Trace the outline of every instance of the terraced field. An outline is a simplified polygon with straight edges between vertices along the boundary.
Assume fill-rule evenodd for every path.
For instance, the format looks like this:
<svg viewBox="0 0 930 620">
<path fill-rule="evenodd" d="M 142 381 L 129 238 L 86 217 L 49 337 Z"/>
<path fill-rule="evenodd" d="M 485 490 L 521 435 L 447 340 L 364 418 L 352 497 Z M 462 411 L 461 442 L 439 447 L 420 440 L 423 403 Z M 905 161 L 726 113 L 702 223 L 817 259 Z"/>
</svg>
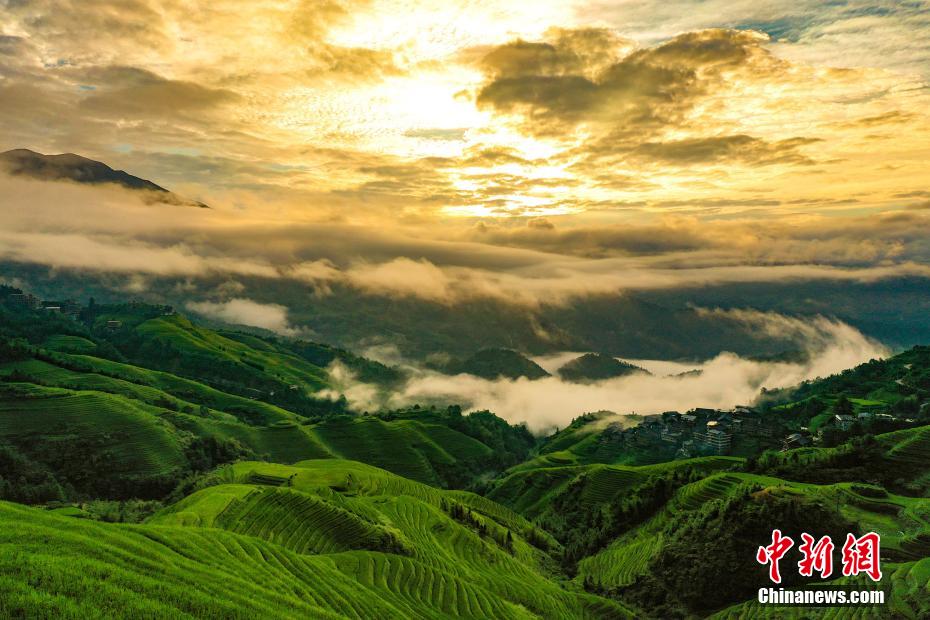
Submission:
<svg viewBox="0 0 930 620">
<path fill-rule="evenodd" d="M 328 378 L 325 370 L 295 355 L 274 349 L 263 342 L 261 348 L 254 348 L 242 341 L 226 337 L 214 331 L 198 327 L 182 316 L 176 314 L 147 320 L 135 327 L 135 332 L 149 341 L 171 347 L 184 353 L 184 358 L 177 358 L 178 368 L 190 368 L 189 361 L 200 359 L 229 364 L 235 367 L 246 367 L 251 374 L 257 372 L 277 381 L 297 385 L 311 393 L 329 386 Z"/>
<path fill-rule="evenodd" d="M 589 503 L 607 503 L 622 493 L 646 481 L 649 477 L 679 468 L 691 468 L 704 474 L 738 465 L 743 460 L 729 457 L 702 457 L 698 458 L 644 466 L 604 465 L 600 464 L 542 468 L 514 468 L 491 489 L 488 497 L 530 518 L 538 517 L 549 505 L 554 498 L 567 489 L 568 485 L 577 479 L 584 485 L 581 496 L 582 500 Z"/>
<path fill-rule="evenodd" d="M 216 527 L 273 542 L 298 553 L 322 554 L 357 549 L 380 550 L 390 548 L 396 536 L 385 528 L 316 495 L 290 489 L 255 485 L 221 485 L 202 490 L 184 499 L 166 513 L 153 518 L 152 523 Z"/>
<path fill-rule="evenodd" d="M 329 459 L 303 461 L 290 465 L 260 462 L 239 462 L 230 466 L 231 475 L 230 479 L 239 482 L 248 482 L 257 475 L 273 477 L 287 481 L 288 487 L 309 492 L 317 492 L 322 486 L 331 489 L 345 496 L 389 496 L 404 495 L 439 505 L 442 491 L 434 487 L 393 474 L 385 470 L 363 463 L 353 461 Z"/>
<path fill-rule="evenodd" d="M 316 458 L 349 458 L 371 463 L 407 477 L 434 485 L 443 484 L 438 467 L 451 467 L 461 460 L 479 463 L 493 452 L 488 446 L 437 421 L 427 411 L 422 414 L 423 421 L 410 417 L 386 421 L 373 417 L 355 418 L 344 416 L 311 425 L 303 418 L 274 405 L 226 393 L 198 382 L 171 374 L 90 356 L 59 353 L 41 360 L 35 358 L 0 364 L 0 375 L 19 374 L 47 386 L 60 386 L 70 390 L 69 395 L 78 391 L 96 393 L 99 399 L 120 398 L 133 404 L 128 411 L 140 411 L 160 419 L 159 428 L 189 432 L 195 436 L 237 441 L 257 454 L 276 462 L 287 463 Z M 136 429 L 135 439 L 144 441 L 144 426 Z M 79 436 L 87 426 L 75 426 L 71 431 Z"/>
<path fill-rule="evenodd" d="M 61 385 L 73 389 L 60 393 L 67 398 L 78 391 L 93 391 L 98 399 L 105 401 L 111 396 L 130 402 L 129 411 L 141 410 L 150 417 L 160 417 L 160 425 L 191 432 L 198 436 L 222 439 L 236 439 L 259 455 L 265 455 L 274 460 L 287 463 L 309 458 L 329 457 L 333 455 L 307 427 L 296 424 L 297 416 L 279 408 L 225 394 L 198 384 L 192 394 L 186 389 L 180 393 L 212 402 L 221 401 L 230 406 L 239 416 L 209 408 L 205 409 L 195 402 L 186 401 L 156 387 L 103 374 L 77 372 L 39 360 L 28 360 L 0 365 L 0 373 L 18 371 L 49 385 Z M 247 402 L 248 411 L 260 413 L 260 420 L 269 426 L 254 426 L 240 421 L 242 401 Z M 173 378 L 165 373 L 152 373 L 158 383 L 171 384 Z M 154 378 L 140 373 L 126 373 L 137 380 Z M 81 435 L 86 426 L 71 427 L 72 434 Z M 144 426 L 137 429 L 138 439 L 145 440 Z M 136 367 L 120 364 L 119 372 Z M 256 419 L 255 415 L 244 416 L 249 420 Z M 7 405 L 14 406 L 11 399 Z M 178 380 L 187 384 L 195 383 Z"/>
<path fill-rule="evenodd" d="M 25 448 L 44 446 L 35 457 L 53 462 L 68 455 L 76 438 L 95 444 L 100 458 L 107 460 L 106 472 L 153 476 L 168 473 L 183 466 L 185 461 L 175 429 L 158 418 L 156 409 L 120 396 L 96 392 L 73 391 L 42 387 L 29 384 L 7 383 L 0 392 L 0 438 Z"/>
<path fill-rule="evenodd" d="M 290 463 L 309 458 L 327 458 L 333 456 L 332 452 L 324 446 L 308 427 L 291 422 L 280 422 L 270 426 L 254 427 L 230 420 L 207 418 L 176 412 L 164 412 L 161 416 L 176 427 L 193 433 L 199 436 L 207 436 L 225 439 L 235 439 L 249 447 L 258 455 L 264 455 L 272 461 L 283 463 Z"/>
<path fill-rule="evenodd" d="M 893 462 L 904 466 L 911 470 L 917 470 L 930 471 L 930 426 L 926 426 L 887 434 L 879 437 L 880 444 L 886 448 L 887 457 Z"/>
<path fill-rule="evenodd" d="M 534 518 L 547 508 L 553 497 L 563 490 L 578 476 L 586 471 L 588 466 L 580 466 L 540 468 L 527 471 L 519 471 L 511 474 L 498 481 L 487 495 L 489 499 L 504 505 L 529 518 Z"/>
<path fill-rule="evenodd" d="M 65 335 L 51 335 L 44 341 L 43 346 L 48 349 L 62 352 L 91 354 L 97 349 L 97 345 L 92 341 L 79 336 Z"/>
<path fill-rule="evenodd" d="M 331 452 L 343 458 L 365 462 L 417 481 L 438 485 L 441 481 L 434 468 L 434 464 L 452 465 L 459 459 L 475 459 L 490 455 L 491 449 L 474 439 L 449 428 L 407 420 L 386 422 L 376 418 L 355 419 L 343 417 L 325 421 L 313 426 L 313 433 Z"/>
<path fill-rule="evenodd" d="M 407 497 L 430 506 L 434 510 L 441 508 L 443 501 L 453 501 L 471 508 L 476 514 L 485 516 L 488 526 L 511 530 L 515 535 L 524 536 L 532 530 L 542 538 L 548 537 L 522 516 L 484 497 L 463 491 L 442 491 L 433 487 L 398 476 L 373 466 L 351 461 L 326 459 L 305 461 L 289 466 L 256 462 L 241 462 L 230 467 L 227 482 L 252 483 L 260 479 L 279 485 L 317 495 L 372 522 L 385 523 L 385 498 Z M 516 548 L 535 558 L 537 553 L 518 539 Z M 559 545 L 551 541 L 553 549 Z"/>
<path fill-rule="evenodd" d="M 141 526 L 107 525 L 0 502 L 0 585 L 11 595 L 0 597 L 0 615 L 47 613 L 64 617 L 77 616 L 103 604 L 108 613 L 152 617 L 274 617 L 549 618 L 622 618 L 631 615 L 622 606 L 552 581 L 545 571 L 541 552 L 525 542 L 515 525 L 531 527 L 517 516 L 483 498 L 473 497 L 484 508 L 473 517 L 486 525 L 486 535 L 454 519 L 442 509 L 444 501 L 465 501 L 469 494 L 441 491 L 363 464 L 337 460 L 321 460 L 294 466 L 242 462 L 229 468 L 229 478 L 267 479 L 272 486 L 231 483 L 204 489 L 166 509 Z M 5 552 L 12 540 L 37 540 L 12 554 Z M 512 550 L 501 542 L 510 530 Z"/>
<path fill-rule="evenodd" d="M 34 359 L 7 363 L 0 366 L 0 373 L 6 373 L 17 369 L 48 384 L 65 386 L 84 385 L 89 389 L 112 392 L 149 402 L 149 398 L 162 398 L 180 405 L 203 405 L 213 409 L 231 412 L 234 419 L 243 419 L 253 424 L 270 424 L 280 421 L 297 419 L 294 414 L 271 404 L 226 393 L 192 380 L 182 378 L 171 374 L 86 355 L 58 354 L 62 361 L 60 365 Z M 65 368 L 63 364 L 72 364 L 88 370 L 76 371 Z"/>
<path fill-rule="evenodd" d="M 76 618 L 107 617 L 185 618 L 396 618 L 440 618 L 452 613 L 461 617 L 530 618 L 526 610 L 499 596 L 405 558 L 372 553 L 325 556 L 302 555 L 258 539 L 217 530 L 188 527 L 124 526 L 94 523 L 0 502 L 0 589 L 0 616 Z M 392 576 L 405 565 L 404 581 Z M 431 588 L 411 588 L 417 584 L 431 584 Z"/>
<path fill-rule="evenodd" d="M 688 541 L 719 540 L 721 532 L 744 543 L 759 530 L 754 519 L 770 508 L 788 516 L 805 513 L 882 535 L 882 560 L 894 593 L 887 611 L 897 617 L 929 617 L 930 540 L 930 427 L 914 428 L 832 448 L 809 448 L 753 459 L 714 457 L 648 464 L 663 454 L 639 454 L 620 441 L 619 428 L 633 421 L 605 412 L 585 416 L 541 443 L 487 413 L 464 416 L 454 406 L 347 416 L 342 408 L 316 408 L 308 394 L 327 383 L 321 360 L 337 355 L 322 345 L 287 343 L 197 327 L 178 315 L 138 318 L 129 307 L 121 330 L 106 335 L 77 325 L 59 336 L 38 330 L 31 347 L 6 342 L 0 372 L 0 493 L 30 476 L 24 501 L 50 502 L 47 511 L 0 502 L 0 617 L 293 618 L 611 618 L 692 615 L 694 601 L 672 596 L 703 574 L 674 568 L 708 549 Z M 869 385 L 859 390 L 857 376 L 838 379 L 858 409 L 896 403 L 913 389 L 896 379 L 927 380 L 910 362 L 889 374 L 875 361 Z M 747 588 L 726 590 L 734 574 L 714 570 L 720 607 L 742 599 Z M 721 611 L 719 617 L 791 616 L 745 603 Z M 165 499 L 178 482 L 197 491 L 149 516 L 159 503 L 129 498 Z M 643 578 L 676 585 L 659 604 L 642 595 Z M 489 483 L 483 464 L 513 463 L 536 445 L 534 455 Z M 155 370 L 100 358 L 96 354 L 141 360 L 146 350 L 163 363 Z M 806 398 L 832 402 L 839 397 L 808 382 Z M 486 495 L 442 489 L 475 480 Z M 636 610 L 591 593 L 605 591 L 644 607 Z M 734 529 L 721 515 L 745 516 L 747 529 Z M 823 617 L 851 617 L 846 609 L 822 611 Z M 140 521 L 141 525 L 107 524 L 92 519 Z M 860 607 L 852 617 L 885 617 Z M 259 400 L 284 387 L 274 405 Z M 702 527 L 718 537 L 691 536 Z M 126 350 L 110 350 L 124 335 Z"/>
<path fill-rule="evenodd" d="M 155 387 L 95 373 L 76 372 L 44 361 L 33 359 L 29 360 L 0 364 L 0 373 L 4 373 L 16 371 L 37 379 L 46 385 L 82 390 L 89 390 L 112 393 L 153 405 L 157 402 L 168 403 L 179 409 L 186 406 L 194 407 L 192 403 L 177 398 Z"/>
<path fill-rule="evenodd" d="M 859 483 L 843 483 L 832 485 L 816 485 L 791 482 L 776 478 L 743 473 L 722 472 L 712 475 L 682 487 L 663 509 L 631 533 L 621 537 L 603 551 L 579 562 L 579 579 L 610 586 L 627 585 L 648 570 L 648 562 L 662 547 L 667 525 L 674 515 L 696 510 L 713 501 L 725 499 L 742 486 L 749 484 L 767 488 L 778 488 L 809 498 L 821 497 L 825 505 L 836 509 L 848 522 L 855 523 L 860 531 L 875 531 L 881 535 L 883 552 L 886 560 L 901 561 L 925 557 L 930 550 L 930 498 L 914 498 L 884 493 L 880 498 L 867 496 Z"/>
</svg>

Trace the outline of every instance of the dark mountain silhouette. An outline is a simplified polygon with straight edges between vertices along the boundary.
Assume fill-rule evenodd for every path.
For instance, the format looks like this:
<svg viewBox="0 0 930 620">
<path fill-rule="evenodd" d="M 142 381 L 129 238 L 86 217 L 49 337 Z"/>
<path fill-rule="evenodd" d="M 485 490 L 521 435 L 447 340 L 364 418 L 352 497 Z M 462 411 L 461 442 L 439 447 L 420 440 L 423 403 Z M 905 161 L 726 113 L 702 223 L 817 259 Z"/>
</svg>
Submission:
<svg viewBox="0 0 930 620">
<path fill-rule="evenodd" d="M 0 166 L 10 174 L 46 181 L 70 181 L 86 184 L 114 184 L 133 190 L 153 192 L 158 202 L 204 207 L 205 204 L 184 199 L 151 181 L 134 176 L 122 170 L 116 170 L 101 162 L 71 153 L 47 155 L 26 149 L 15 149 L 0 153 Z"/>
<path fill-rule="evenodd" d="M 584 383 L 608 379 L 633 374 L 651 374 L 643 368 L 616 359 L 612 356 L 598 353 L 587 353 L 567 363 L 558 370 L 558 374 L 564 379 L 568 381 Z"/>
<path fill-rule="evenodd" d="M 539 379 L 550 374 L 534 362 L 517 352 L 509 349 L 497 348 L 481 349 L 463 362 L 451 365 L 448 371 L 454 374 L 465 373 L 492 380 L 502 377 L 514 379 L 524 377 L 531 379 Z"/>
</svg>

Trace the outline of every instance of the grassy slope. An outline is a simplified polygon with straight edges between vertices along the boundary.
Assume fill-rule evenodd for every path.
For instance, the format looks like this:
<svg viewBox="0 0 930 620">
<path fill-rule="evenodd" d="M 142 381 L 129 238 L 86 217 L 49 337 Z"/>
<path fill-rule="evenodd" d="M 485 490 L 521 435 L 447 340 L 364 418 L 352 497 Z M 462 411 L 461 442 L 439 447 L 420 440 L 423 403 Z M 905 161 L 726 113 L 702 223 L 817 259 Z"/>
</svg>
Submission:
<svg viewBox="0 0 930 620">
<path fill-rule="evenodd" d="M 602 433 L 611 423 L 627 426 L 632 422 L 625 417 L 608 412 L 599 412 L 585 415 L 573 421 L 571 425 L 547 438 L 541 445 L 537 456 L 511 468 L 495 481 L 487 493 L 489 498 L 530 518 L 537 518 L 545 513 L 554 499 L 576 481 L 581 481 L 585 486 L 582 497 L 588 503 L 607 503 L 655 475 L 680 467 L 694 467 L 699 470 L 710 472 L 740 464 L 742 459 L 727 457 L 710 457 L 647 465 L 626 465 L 628 461 L 639 462 L 648 460 L 631 453 L 615 442 L 601 442 Z"/>
<path fill-rule="evenodd" d="M 0 436 L 18 445 L 28 444 L 37 434 L 47 442 L 78 438 L 92 443 L 100 456 L 117 460 L 116 471 L 128 474 L 163 473 L 181 464 L 184 438 L 178 431 L 187 431 L 195 436 L 237 440 L 255 452 L 278 462 L 289 463 L 311 458 L 341 457 L 366 461 L 419 481 L 439 485 L 441 480 L 435 466 L 454 466 L 461 458 L 477 460 L 492 451 L 483 443 L 444 426 L 408 420 L 383 421 L 377 418 L 341 418 L 312 425 L 303 425 L 287 419 L 264 426 L 254 426 L 241 422 L 234 416 L 213 410 L 205 414 L 169 410 L 146 404 L 165 395 L 157 390 L 96 375 L 77 377 L 72 373 L 62 377 L 62 382 L 69 385 L 86 385 L 115 392 L 64 389 L 28 384 L 11 384 L 17 389 L 0 392 Z M 36 364 L 18 364 L 18 368 L 36 370 Z M 45 372 L 43 380 L 54 381 L 55 373 Z"/>
<path fill-rule="evenodd" d="M 846 481 L 873 480 L 911 495 L 926 496 L 930 491 L 930 426 L 920 426 L 874 436 L 874 442 L 865 449 L 855 450 L 852 445 L 846 444 L 833 448 L 802 448 L 760 459 L 760 466 L 775 474 L 794 479 L 817 481 L 821 478 Z"/>
<path fill-rule="evenodd" d="M 197 492 L 142 526 L 106 526 L 0 504 L 0 590 L 0 616 L 22 613 L 84 617 L 90 615 L 215 616 L 283 614 L 306 617 L 333 613 L 350 616 L 578 617 L 588 614 L 617 617 L 623 610 L 574 589 L 587 582 L 606 587 L 627 585 L 647 572 L 678 517 L 731 497 L 750 483 L 822 500 L 859 529 L 880 531 L 902 594 L 894 605 L 906 615 L 920 618 L 930 550 L 930 499 L 863 492 L 852 481 L 893 475 L 916 494 L 930 489 L 930 426 L 878 436 L 875 457 L 853 469 L 842 449 L 805 449 L 778 456 L 789 473 L 830 469 L 841 483 L 811 484 L 728 470 L 738 459 L 713 458 L 633 468 L 598 435 L 614 418 L 595 414 L 548 439 L 538 457 L 511 469 L 485 497 L 435 489 L 439 468 L 486 455 L 488 446 L 429 419 L 335 418 L 308 426 L 286 409 L 228 394 L 187 378 L 92 357 L 93 349 L 76 337 L 49 337 L 44 343 L 63 352 L 59 359 L 83 365 L 79 371 L 35 359 L 0 367 L 0 373 L 16 369 L 72 391 L 20 382 L 0 400 L 0 435 L 27 446 L 37 438 L 66 447 L 76 439 L 98 443 L 106 460 L 88 464 L 88 472 L 156 474 L 169 471 L 181 462 L 185 433 L 234 438 L 289 465 L 249 462 L 223 469 L 226 483 Z M 541 516 L 571 483 L 581 484 L 580 501 L 594 507 L 613 503 L 653 475 L 686 465 L 696 466 L 706 477 L 683 487 L 643 523 L 579 564 L 576 585 L 563 589 L 549 576 L 552 562 L 527 539 L 557 551 L 558 545 L 525 518 Z M 838 389 L 850 393 L 857 408 L 894 400 L 925 384 L 923 350 L 895 362 L 877 363 L 803 388 L 797 398 L 833 399 Z M 262 355 L 276 356 L 273 345 L 257 339 L 224 337 L 168 316 L 139 323 L 147 337 L 220 359 L 230 353 L 227 340 Z M 230 363 L 293 379 L 302 371 L 287 359 L 269 367 L 254 354 L 235 350 Z M 453 501 L 474 511 L 472 525 L 452 519 L 444 508 Z M 25 546 L 17 537 L 41 537 L 55 552 Z M 362 459 L 408 477 L 404 479 L 376 468 L 331 457 Z M 726 611 L 733 617 L 758 613 L 751 605 Z M 514 537 L 512 554 L 500 543 L 508 529 Z M 479 537 L 475 522 L 489 531 Z M 170 401 L 170 410 L 153 405 Z M 158 563 L 139 568 L 154 557 Z"/>
<path fill-rule="evenodd" d="M 360 463 L 325 459 L 291 466 L 244 462 L 226 470 L 231 483 L 203 489 L 140 526 L 103 525 L 0 502 L 0 583 L 9 594 L 0 598 L 0 615 L 113 616 L 181 617 L 184 613 L 200 617 L 339 617 L 616 618 L 628 615 L 618 604 L 560 585 L 547 576 L 542 554 L 523 540 L 520 530 L 531 526 L 503 508 L 486 511 L 510 515 L 510 520 L 473 513 L 492 533 L 484 536 L 447 515 L 441 502 L 462 496 L 416 483 Z M 494 532 L 513 531 L 513 553 L 497 542 Z M 402 543 L 391 552 L 382 551 L 386 540 Z"/>
<path fill-rule="evenodd" d="M 237 440 L 256 453 L 277 462 L 289 463 L 311 458 L 339 457 L 368 462 L 422 482 L 440 484 L 443 478 L 437 467 L 451 467 L 463 459 L 477 462 L 491 454 L 491 449 L 479 441 L 450 428 L 424 411 L 421 419 L 399 419 L 387 421 L 372 417 L 358 418 L 340 416 L 310 425 L 300 416 L 274 405 L 225 392 L 196 381 L 164 372 L 86 355 L 59 353 L 36 358 L 0 364 L 0 376 L 18 372 L 44 384 L 35 388 L 41 394 L 49 385 L 67 389 L 55 391 L 56 407 L 39 410 L 33 417 L 28 432 L 50 429 L 70 418 L 61 418 L 58 409 L 67 409 L 69 399 L 110 403 L 113 407 L 83 407 L 85 424 L 68 427 L 71 435 L 84 436 L 109 424 L 102 419 L 114 408 L 132 412 L 144 422 L 132 431 L 133 444 L 144 452 L 165 450 L 166 441 L 176 453 L 184 446 L 176 431 L 185 431 L 195 436 Z M 16 435 L 10 429 L 19 429 L 17 413 L 24 407 L 34 407 L 35 403 L 20 404 L 23 394 L 9 391 L 0 397 L 0 411 L 6 412 L 7 431 L 0 431 L 0 435 L 15 440 L 27 438 L 26 429 Z M 151 445 L 146 445 L 147 428 L 160 429 L 163 433 L 151 435 Z M 130 460 L 122 465 L 131 473 L 137 461 Z"/>
<path fill-rule="evenodd" d="M 592 503 L 606 503 L 647 480 L 651 476 L 682 467 L 693 467 L 699 471 L 712 472 L 737 466 L 742 463 L 742 459 L 731 457 L 705 457 L 641 466 L 613 465 L 599 463 L 552 466 L 539 466 L 543 461 L 538 458 L 511 469 L 497 481 L 487 494 L 489 498 L 533 519 L 543 514 L 554 499 L 576 480 L 584 484 L 582 495 L 584 501 Z M 561 451 L 542 456 L 547 457 L 563 455 Z M 572 458 L 576 463 L 585 459 Z"/>
<path fill-rule="evenodd" d="M 75 443 L 82 442 L 92 445 L 96 462 L 76 460 L 72 464 L 87 470 L 80 475 L 94 475 L 98 471 L 105 476 L 120 474 L 147 476 L 162 475 L 183 467 L 184 459 L 176 430 L 157 416 L 158 410 L 142 403 L 111 394 L 89 391 L 73 391 L 18 383 L 0 384 L 0 438 L 30 449 L 43 447 L 41 457 L 46 456 L 53 461 L 67 456 Z"/>
<path fill-rule="evenodd" d="M 246 339 L 236 340 L 211 330 L 198 327 L 180 314 L 147 320 L 136 327 L 135 332 L 148 341 L 168 345 L 192 358 L 210 359 L 237 367 L 252 374 L 256 372 L 276 381 L 297 385 L 310 392 L 329 387 L 325 370 L 287 351 L 273 347 L 261 340 L 262 346 L 249 346 L 254 343 Z M 184 368 L 183 362 L 177 366 Z"/>
<path fill-rule="evenodd" d="M 930 346 L 917 346 L 889 358 L 870 361 L 832 376 L 806 382 L 797 387 L 769 392 L 768 399 L 775 403 L 774 410 L 800 413 L 806 407 L 817 406 L 824 411 L 813 417 L 807 425 L 814 433 L 827 423 L 833 416 L 832 408 L 841 393 L 848 398 L 855 413 L 866 411 L 879 412 L 900 403 L 910 396 L 921 395 L 925 400 L 930 387 Z"/>
</svg>

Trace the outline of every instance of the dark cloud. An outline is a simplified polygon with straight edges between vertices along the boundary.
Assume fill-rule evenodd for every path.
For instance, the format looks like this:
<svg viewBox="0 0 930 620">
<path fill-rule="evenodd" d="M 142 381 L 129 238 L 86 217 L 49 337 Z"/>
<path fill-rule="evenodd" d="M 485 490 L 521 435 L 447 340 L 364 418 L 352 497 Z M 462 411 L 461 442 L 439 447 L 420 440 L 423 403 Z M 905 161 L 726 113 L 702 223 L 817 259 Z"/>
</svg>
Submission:
<svg viewBox="0 0 930 620">
<path fill-rule="evenodd" d="M 603 48 L 608 40 L 602 31 L 579 31 L 558 36 L 554 42 L 538 43 L 516 42 L 499 47 L 486 55 L 481 64 L 489 79 L 477 94 L 477 105 L 500 112 L 521 114 L 527 119 L 526 129 L 542 135 L 563 130 L 565 125 L 600 123 L 627 134 L 638 134 L 674 124 L 704 96 L 721 85 L 723 72 L 737 70 L 770 71 L 779 64 L 761 45 L 763 37 L 757 33 L 727 30 L 707 30 L 681 35 L 662 45 L 633 52 L 606 66 L 597 65 L 600 56 L 589 51 Z"/>
<path fill-rule="evenodd" d="M 373 166 L 363 166 L 357 169 L 363 174 L 376 176 L 377 180 L 367 181 L 360 185 L 358 190 L 366 192 L 382 194 L 392 194 L 400 196 L 415 196 L 423 198 L 436 198 L 454 194 L 449 176 L 436 169 L 444 165 L 448 165 L 449 161 L 443 158 L 423 158 L 418 160 L 384 163 Z"/>
<path fill-rule="evenodd" d="M 567 303 L 579 297 L 615 294 L 622 290 L 673 288 L 725 282 L 770 282 L 786 280 L 871 280 L 910 275 L 929 276 L 928 212 L 902 210 L 854 218 L 816 218 L 798 223 L 781 220 L 702 220 L 682 217 L 649 224 L 572 225 L 572 220 L 508 222 L 463 230 L 450 223 L 447 230 L 430 227 L 396 228 L 263 220 L 210 210 L 188 209 L 180 219 L 175 209 L 150 207 L 120 188 L 101 189 L 0 177 L 0 260 L 44 264 L 61 269 L 158 277 L 258 277 L 273 280 L 301 282 L 322 290 L 339 284 L 382 296 L 420 297 L 446 304 L 485 297 L 526 305 Z"/>
<path fill-rule="evenodd" d="M 292 10 L 286 32 L 311 66 L 306 71 L 307 77 L 318 78 L 323 77 L 334 78 L 343 77 L 363 79 L 378 78 L 401 73 L 393 52 L 388 50 L 339 46 L 326 42 L 328 31 L 335 26 L 350 22 L 354 11 L 368 4 L 368 0 L 352 0 L 345 2 L 334 0 L 303 0 Z"/>
<path fill-rule="evenodd" d="M 307 70 L 307 76 L 314 77 L 372 79 L 401 74 L 402 70 L 396 62 L 394 53 L 389 51 L 354 47 L 343 47 L 325 44 L 320 44 L 311 48 L 313 68 Z"/>
<path fill-rule="evenodd" d="M 25 38 L 11 35 L 0 35 L 0 55 L 8 55 L 21 54 L 28 44 Z"/>
<path fill-rule="evenodd" d="M 665 142 L 646 142 L 633 149 L 630 154 L 634 158 L 639 158 L 681 165 L 719 163 L 737 163 L 747 165 L 764 165 L 780 163 L 797 164 L 808 164 L 813 163 L 809 158 L 798 151 L 799 148 L 820 141 L 816 139 L 804 138 L 793 138 L 774 142 L 770 142 L 743 134 L 708 138 L 698 138 Z"/>
<path fill-rule="evenodd" d="M 525 227 L 507 226 L 485 226 L 477 231 L 479 239 L 487 243 L 515 247 L 531 248 L 540 251 L 562 254 L 569 254 L 591 258 L 627 255 L 656 255 L 668 252 L 692 251 L 712 248 L 716 243 L 698 228 L 689 222 L 648 225 L 574 226 L 559 229 L 549 220 L 542 218 L 533 218 L 528 220 Z"/>
<path fill-rule="evenodd" d="M 588 28 L 575 30 L 553 29 L 547 33 L 552 42 L 531 42 L 519 40 L 494 48 L 480 60 L 479 65 L 488 74 L 497 79 L 509 79 L 525 77 L 591 75 L 608 66 L 618 56 L 618 51 L 628 44 L 609 29 Z"/>
<path fill-rule="evenodd" d="M 479 146 L 468 149 L 459 160 L 460 164 L 464 167 L 491 167 L 506 164 L 515 164 L 528 165 L 536 163 L 545 163 L 545 160 L 529 160 L 519 154 L 515 149 L 502 146 L 488 147 Z"/>
<path fill-rule="evenodd" d="M 150 71 L 133 67 L 110 66 L 91 69 L 85 73 L 86 81 L 95 86 L 95 90 L 80 102 L 82 107 L 95 113 L 128 117 L 171 116 L 184 112 L 209 110 L 237 100 L 239 96 L 230 90 L 209 87 L 193 82 L 167 79 Z"/>
<path fill-rule="evenodd" d="M 555 226 L 552 222 L 545 218 L 532 218 L 527 221 L 527 227 L 532 229 L 549 230 L 554 230 Z"/>
</svg>

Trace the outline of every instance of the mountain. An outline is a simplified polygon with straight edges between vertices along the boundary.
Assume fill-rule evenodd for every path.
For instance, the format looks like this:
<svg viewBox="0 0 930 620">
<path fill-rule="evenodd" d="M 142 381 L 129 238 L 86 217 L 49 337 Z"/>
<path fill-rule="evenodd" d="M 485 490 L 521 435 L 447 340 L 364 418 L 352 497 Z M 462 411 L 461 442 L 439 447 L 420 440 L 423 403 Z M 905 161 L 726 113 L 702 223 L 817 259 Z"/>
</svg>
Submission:
<svg viewBox="0 0 930 620">
<path fill-rule="evenodd" d="M 524 427 L 514 427 L 486 411 L 463 416 L 458 408 L 396 410 L 370 416 L 354 415 L 332 390 L 328 371 L 314 362 L 339 360 L 369 380 L 396 381 L 396 370 L 325 345 L 297 341 L 294 346 L 233 332 L 216 333 L 162 307 L 136 305 L 85 307 L 81 323 L 59 315 L 10 307 L 0 294 L 0 449 L 12 463 L 6 471 L 20 471 L 29 484 L 20 485 L 19 496 L 51 499 L 161 497 L 187 476 L 239 457 L 262 457 L 286 464 L 309 458 L 355 458 L 425 483 L 448 487 L 466 487 L 475 476 L 510 466 L 526 456 L 535 441 Z M 101 461 L 112 460 L 109 467 L 100 470 Z"/>
<path fill-rule="evenodd" d="M 71 181 L 84 184 L 107 184 L 118 185 L 128 189 L 153 192 L 157 195 L 159 201 L 164 202 L 206 207 L 203 203 L 192 203 L 177 196 L 168 190 L 148 180 L 134 176 L 122 170 L 116 170 L 101 162 L 71 153 L 47 155 L 26 149 L 15 149 L 0 153 L 0 167 L 13 175 L 22 176 L 45 181 Z"/>
<path fill-rule="evenodd" d="M 491 380 L 502 378 L 516 379 L 523 377 L 531 379 L 537 379 L 550 376 L 548 372 L 531 360 L 514 350 L 501 348 L 490 348 L 481 350 L 459 363 L 451 364 L 446 371 L 452 374 L 458 374 L 465 373 Z"/>
<path fill-rule="evenodd" d="M 592 382 L 635 374 L 651 374 L 644 369 L 629 363 L 618 360 L 611 356 L 599 353 L 587 353 L 569 362 L 558 369 L 559 376 L 568 381 L 580 383 Z"/>
<path fill-rule="evenodd" d="M 849 282 L 843 287 L 827 287 L 815 296 L 816 287 L 803 287 L 804 295 L 817 306 L 791 305 L 771 306 L 776 300 L 764 286 L 736 297 L 723 287 L 710 287 L 698 297 L 640 292 L 584 298 L 565 305 L 528 308 L 498 300 L 463 300 L 454 306 L 409 296 L 399 297 L 365 293 L 344 284 L 333 284 L 324 296 L 286 279 L 242 276 L 235 279 L 244 287 L 239 295 L 259 303 L 285 305 L 291 325 L 313 331 L 315 339 L 352 350 L 370 347 L 373 342 L 395 346 L 404 357 L 420 362 L 440 352 L 462 360 L 481 348 L 505 346 L 534 356 L 567 351 L 597 351 L 623 359 L 705 360 L 727 351 L 746 357 L 778 355 L 799 346 L 798 333 L 772 334 L 772 330 L 757 330 L 727 313 L 705 312 L 701 308 L 744 308 L 747 300 L 767 302 L 762 308 L 800 317 L 831 316 L 846 322 L 897 350 L 930 341 L 930 287 L 925 279 L 896 279 L 882 284 Z M 125 297 L 125 280 L 110 273 L 59 269 L 32 263 L 0 260 L 0 270 L 7 279 L 25 281 L 44 298 L 69 297 L 116 301 Z M 181 308 L 192 301 L 191 285 L 204 292 L 222 285 L 227 275 L 146 277 L 147 291 L 136 294 L 150 303 L 169 303 Z M 778 283 L 769 283 L 784 305 L 798 292 Z M 829 309 L 833 299 L 842 300 L 842 314 Z"/>
</svg>

